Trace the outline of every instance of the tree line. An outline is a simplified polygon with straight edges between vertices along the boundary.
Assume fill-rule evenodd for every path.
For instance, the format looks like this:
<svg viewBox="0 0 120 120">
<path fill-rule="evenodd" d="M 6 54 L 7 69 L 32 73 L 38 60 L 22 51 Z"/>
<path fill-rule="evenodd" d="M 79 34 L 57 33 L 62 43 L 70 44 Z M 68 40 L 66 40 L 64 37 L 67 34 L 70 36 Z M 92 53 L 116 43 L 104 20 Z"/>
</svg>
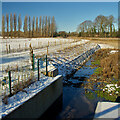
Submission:
<svg viewBox="0 0 120 120">
<path fill-rule="evenodd" d="M 114 16 L 110 15 L 111 16 L 98 15 L 100 16 L 97 16 L 93 22 L 91 20 L 87 20 L 78 25 L 77 30 L 77 31 L 79 34 L 79 36 L 84 37 L 116 37 L 120 36 L 120 32 L 116 29 L 114 23 L 116 22 Z"/>
<path fill-rule="evenodd" d="M 17 16 L 15 13 L 14 15 L 10 14 L 9 16 L 7 13 L 5 17 L 3 14 L 2 19 L 2 34 L 3 38 L 7 37 L 8 38 L 10 37 L 13 38 L 19 37 L 18 38 L 22 37 L 26 37 L 30 38 L 35 37 L 54 37 L 55 32 L 56 34 L 57 29 L 54 15 L 53 17 L 42 16 L 44 17 L 40 16 L 39 19 L 37 16 L 36 18 L 33 16 L 32 20 L 30 16 L 25 16 L 24 21 L 22 21 L 21 16 L 20 14 L 17 18 Z"/>
</svg>

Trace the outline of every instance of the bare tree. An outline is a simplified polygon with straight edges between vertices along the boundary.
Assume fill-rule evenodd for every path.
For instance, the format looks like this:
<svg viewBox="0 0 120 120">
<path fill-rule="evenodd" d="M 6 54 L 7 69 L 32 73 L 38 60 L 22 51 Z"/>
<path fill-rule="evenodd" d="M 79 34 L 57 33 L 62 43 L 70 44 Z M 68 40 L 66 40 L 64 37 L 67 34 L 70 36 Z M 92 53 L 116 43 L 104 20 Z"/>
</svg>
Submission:
<svg viewBox="0 0 120 120">
<path fill-rule="evenodd" d="M 50 19 L 51 19 L 49 15 L 48 20 L 48 35 L 50 38 L 51 34 L 51 26 Z"/>
<path fill-rule="evenodd" d="M 16 39 L 16 28 L 17 30 L 16 26 L 17 28 L 17 23 L 16 14 L 14 14 L 14 36 Z"/>
<path fill-rule="evenodd" d="M 97 26 L 98 33 L 99 35 L 99 31 L 101 35 L 103 35 L 106 29 L 107 23 L 107 17 L 103 16 L 104 15 L 100 15 L 95 18 L 95 22 Z"/>
<path fill-rule="evenodd" d="M 97 24 L 93 23 L 93 31 L 95 37 L 96 31 L 96 25 Z"/>
<path fill-rule="evenodd" d="M 46 15 L 45 27 L 45 36 L 48 37 L 48 22 L 47 17 Z"/>
<path fill-rule="evenodd" d="M 93 24 L 92 21 L 88 20 L 87 20 L 83 22 L 84 30 L 85 33 L 86 31 L 86 36 L 90 36 L 91 34 Z"/>
<path fill-rule="evenodd" d="M 92 36 L 90 35 L 95 36 L 97 34 L 99 35 L 97 36 L 104 37 L 109 36 L 109 33 L 112 38 L 112 35 L 115 36 L 113 37 L 117 36 L 114 24 L 115 23 L 115 19 L 112 15 L 108 16 L 106 16 L 100 15 L 96 17 L 94 21 L 95 22 L 93 22 L 89 20 L 87 20 L 83 22 L 78 26 L 76 31 L 79 32 L 79 36 Z M 113 32 L 115 34 L 113 35 Z"/>
<path fill-rule="evenodd" d="M 38 37 L 38 16 L 36 19 L 36 37 Z"/>
<path fill-rule="evenodd" d="M 43 15 L 42 26 L 42 36 L 45 37 L 45 24 L 44 26 L 45 22 L 45 17 Z"/>
<path fill-rule="evenodd" d="M 52 38 L 55 34 L 55 33 L 57 30 L 55 19 L 54 15 L 52 18 L 50 16 L 48 17 L 43 16 L 43 19 L 41 15 L 39 18 L 39 22 L 38 20 L 38 17 L 36 17 L 36 21 L 35 22 L 35 17 L 33 17 L 32 21 L 29 15 L 29 19 L 27 16 L 25 16 L 24 21 L 25 22 L 22 22 L 21 15 L 18 16 L 18 18 L 14 12 L 14 15 L 10 14 L 10 21 L 9 20 L 9 16 L 7 13 L 6 15 L 6 19 L 4 15 L 2 18 L 2 35 L 5 39 L 5 36 L 10 37 L 8 36 L 14 37 L 18 37 L 18 38 L 22 36 L 27 37 L 41 37 L 41 36 L 45 37 L 52 36 Z M 24 32 L 21 31 L 22 28 Z M 21 24 L 23 23 L 23 25 Z M 21 27 L 23 26 L 23 28 Z M 39 26 L 38 24 L 39 23 Z"/>
<path fill-rule="evenodd" d="M 20 32 L 22 25 L 21 15 L 19 15 L 18 20 L 18 37 L 20 37 L 20 34 L 21 30 Z"/>
<path fill-rule="evenodd" d="M 31 19 L 29 15 L 29 37 L 31 37 Z"/>
<path fill-rule="evenodd" d="M 11 13 L 10 16 L 10 35 L 12 39 L 13 33 L 13 18 Z"/>
<path fill-rule="evenodd" d="M 54 16 L 52 17 L 51 28 L 51 35 L 53 38 L 53 35 L 56 31 L 56 25 Z"/>
<path fill-rule="evenodd" d="M 42 31 L 41 26 L 42 22 L 41 24 L 42 20 L 41 16 L 40 15 L 39 22 L 39 35 L 41 38 L 42 35 Z"/>
<path fill-rule="evenodd" d="M 113 25 L 113 24 L 115 21 L 114 17 L 111 15 L 108 17 L 108 22 L 110 30 L 110 36 L 112 37 Z"/>
<path fill-rule="evenodd" d="M 25 16 L 24 23 L 24 36 L 27 37 L 28 37 L 27 32 L 28 34 L 28 23 L 27 16 Z"/>
<path fill-rule="evenodd" d="M 118 17 L 118 36 L 120 39 L 120 14 Z M 120 3 L 119 4 L 120 6 Z"/>
<path fill-rule="evenodd" d="M 5 18 L 3 14 L 2 19 L 2 37 L 5 38 Z"/>
<path fill-rule="evenodd" d="M 6 18 L 7 26 L 7 38 L 9 38 L 9 16 L 10 15 L 6 14 Z"/>
<path fill-rule="evenodd" d="M 80 32 L 82 37 L 83 35 L 84 37 L 84 30 L 85 32 L 84 27 L 84 22 L 83 22 L 80 24 L 79 25 L 77 28 L 77 32 Z"/>
<path fill-rule="evenodd" d="M 32 24 L 32 37 L 35 37 L 35 34 L 34 36 L 35 32 L 35 17 L 33 17 Z"/>
</svg>

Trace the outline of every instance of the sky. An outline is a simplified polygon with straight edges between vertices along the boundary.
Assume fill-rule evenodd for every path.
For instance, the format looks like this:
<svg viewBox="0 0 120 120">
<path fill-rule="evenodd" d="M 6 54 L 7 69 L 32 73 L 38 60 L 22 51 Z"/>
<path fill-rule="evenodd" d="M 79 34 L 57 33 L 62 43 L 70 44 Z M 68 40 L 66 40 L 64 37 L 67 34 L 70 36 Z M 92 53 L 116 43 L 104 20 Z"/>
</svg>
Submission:
<svg viewBox="0 0 120 120">
<path fill-rule="evenodd" d="M 2 14 L 4 15 L 12 13 L 16 13 L 17 17 L 20 13 L 21 14 L 22 22 L 25 16 L 25 15 L 33 17 L 33 16 L 37 17 L 42 16 L 54 16 L 56 21 L 57 27 L 57 31 L 63 31 L 72 32 L 76 31 L 77 26 L 82 22 L 86 20 L 90 20 L 94 21 L 95 18 L 99 15 L 103 15 L 107 16 L 112 15 L 117 19 L 118 15 L 118 2 L 3 2 L 2 5 Z"/>
</svg>

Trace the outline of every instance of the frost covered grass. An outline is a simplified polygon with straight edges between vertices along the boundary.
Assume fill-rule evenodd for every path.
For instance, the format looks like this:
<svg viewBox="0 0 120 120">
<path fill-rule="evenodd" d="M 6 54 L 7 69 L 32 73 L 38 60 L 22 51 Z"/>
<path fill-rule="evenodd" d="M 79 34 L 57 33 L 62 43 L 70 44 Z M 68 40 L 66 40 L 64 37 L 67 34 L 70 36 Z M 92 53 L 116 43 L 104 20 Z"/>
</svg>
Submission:
<svg viewBox="0 0 120 120">
<path fill-rule="evenodd" d="M 31 42 L 31 46 L 33 47 L 33 51 L 36 57 L 39 56 L 43 56 L 47 54 L 47 50 L 48 42 L 49 40 L 48 54 L 55 53 L 55 54 L 64 49 L 71 48 L 69 47 L 74 47 L 78 45 L 84 44 L 88 42 L 88 40 L 83 40 L 85 39 L 80 40 L 72 39 L 53 38 L 32 38 L 29 42 L 29 39 L 25 38 L 27 39 L 2 39 L 2 50 L 0 55 L 2 62 L 2 68 L 8 69 L 7 68 L 9 64 L 10 67 L 14 66 L 13 67 L 17 65 L 21 66 L 25 66 L 25 64 L 29 64 L 30 52 L 29 50 L 25 51 L 21 51 L 17 52 L 9 53 L 8 54 L 3 52 L 6 48 L 5 49 L 6 42 L 4 41 L 6 41 L 13 46 L 14 49 L 18 47 L 16 46 L 19 46 L 19 43 L 23 44 L 20 46 L 23 47 L 24 50 L 24 46 L 25 42 L 28 48 Z M 39 42 L 43 42 L 44 47 L 43 47 L 39 49 L 35 49 L 34 45 L 35 46 L 39 45 L 37 44 L 38 40 Z M 53 44 L 53 46 L 49 45 L 54 42 L 56 41 L 56 44 Z"/>
<path fill-rule="evenodd" d="M 92 67 L 97 67 L 97 68 L 94 73 L 90 78 L 89 81 L 93 81 L 92 82 L 97 84 L 97 90 L 95 90 L 95 94 L 96 93 L 98 97 L 100 97 L 109 101 L 113 101 L 115 102 L 118 96 L 119 98 L 120 94 L 120 79 L 119 81 L 120 75 L 120 67 L 118 66 L 119 64 L 119 59 L 118 57 L 120 53 L 118 49 L 102 49 L 98 51 L 93 55 L 93 62 Z M 94 84 L 90 84 L 89 87 L 94 88 Z M 95 61 L 99 61 L 99 65 L 98 62 Z"/>
<path fill-rule="evenodd" d="M 8 50 L 8 53 L 21 52 L 30 50 L 29 49 L 29 46 L 31 42 L 31 44 L 33 49 L 36 50 L 34 49 L 39 49 L 49 46 L 57 46 L 63 44 L 68 44 L 73 43 L 78 41 L 74 39 L 70 39 L 56 38 L 19 38 L 17 39 L 2 39 L 2 43 L 3 47 L 2 46 L 2 51 L 4 54 L 7 53 Z"/>
<path fill-rule="evenodd" d="M 82 65 L 85 61 L 84 59 L 87 59 L 87 57 L 83 59 L 82 56 L 81 57 L 81 59 L 79 59 L 77 58 L 81 55 L 87 51 L 89 51 L 91 48 L 95 48 L 95 44 L 91 44 L 87 43 L 86 44 L 82 45 L 84 44 L 78 46 L 72 47 L 68 49 L 61 50 L 57 55 L 57 53 L 51 54 L 50 59 L 52 64 L 57 68 L 58 68 L 59 73 L 65 77 L 66 75 L 70 74 L 76 69 Z M 76 59 L 76 61 L 74 62 L 71 61 L 74 60 Z"/>
</svg>

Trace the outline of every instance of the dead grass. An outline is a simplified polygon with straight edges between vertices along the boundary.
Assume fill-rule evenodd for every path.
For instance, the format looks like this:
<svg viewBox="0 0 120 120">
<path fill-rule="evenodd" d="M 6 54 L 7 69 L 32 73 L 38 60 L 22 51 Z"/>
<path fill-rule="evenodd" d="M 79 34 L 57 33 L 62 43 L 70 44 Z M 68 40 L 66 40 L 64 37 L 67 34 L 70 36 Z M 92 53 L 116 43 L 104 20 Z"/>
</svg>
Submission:
<svg viewBox="0 0 120 120">
<path fill-rule="evenodd" d="M 110 54 L 110 51 L 112 50 L 108 49 L 103 49 L 105 50 L 100 50 L 96 52 L 93 56 L 96 62 L 98 59 L 100 62 L 100 64 L 95 66 L 100 67 L 102 68 L 101 77 L 102 75 L 105 79 L 104 80 L 107 78 L 112 78 L 119 79 L 120 77 L 120 66 L 119 68 L 120 61 L 119 54 L 120 56 L 120 51 L 113 54 Z"/>
</svg>

